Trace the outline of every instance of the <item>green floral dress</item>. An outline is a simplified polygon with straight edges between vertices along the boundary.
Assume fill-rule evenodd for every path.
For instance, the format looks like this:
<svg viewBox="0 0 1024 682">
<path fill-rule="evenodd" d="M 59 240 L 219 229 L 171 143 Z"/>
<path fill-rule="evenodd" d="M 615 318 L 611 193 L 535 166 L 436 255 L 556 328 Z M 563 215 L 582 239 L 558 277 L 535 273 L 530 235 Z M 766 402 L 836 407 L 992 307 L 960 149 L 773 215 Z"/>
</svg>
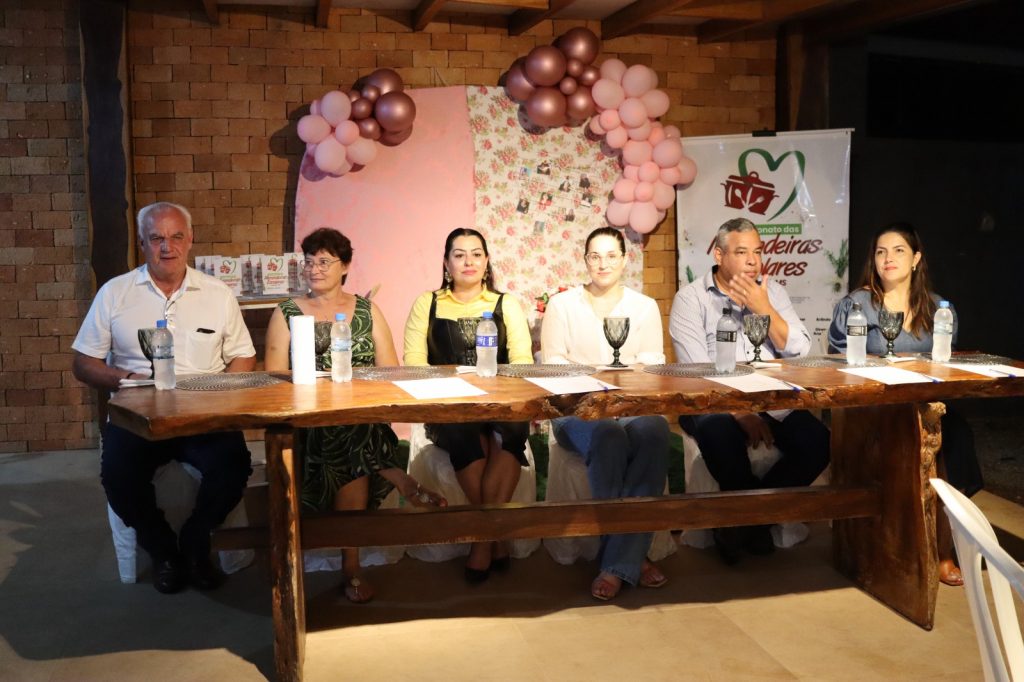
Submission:
<svg viewBox="0 0 1024 682">
<path fill-rule="evenodd" d="M 396 458 L 398 438 L 387 423 L 316 427 L 296 430 L 296 449 L 304 464 L 302 499 L 303 505 L 314 510 L 331 510 L 336 492 L 342 487 L 357 478 L 369 475 L 369 508 L 376 508 L 387 495 L 393 486 L 377 473 L 381 470 L 398 466 Z M 375 348 L 372 336 L 372 317 L 371 304 L 367 299 L 357 296 L 352 322 L 352 366 L 373 366 L 375 362 Z M 322 371 L 331 370 L 330 341 L 331 322 L 319 322 L 315 323 L 315 347 L 324 350 L 317 355 L 316 369 Z M 291 317 L 304 314 L 293 299 L 289 299 L 279 304 L 287 325 Z"/>
</svg>

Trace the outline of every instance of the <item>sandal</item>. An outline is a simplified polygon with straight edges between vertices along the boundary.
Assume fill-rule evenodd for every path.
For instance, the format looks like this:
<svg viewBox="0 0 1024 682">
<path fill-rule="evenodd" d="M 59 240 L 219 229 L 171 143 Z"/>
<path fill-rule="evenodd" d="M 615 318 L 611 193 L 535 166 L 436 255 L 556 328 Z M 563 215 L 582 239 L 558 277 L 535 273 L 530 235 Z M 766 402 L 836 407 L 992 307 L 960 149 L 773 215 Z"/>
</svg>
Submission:
<svg viewBox="0 0 1024 682">
<path fill-rule="evenodd" d="M 642 587 L 649 588 L 659 588 L 667 584 L 668 579 L 660 570 L 656 565 L 646 560 L 643 566 L 638 584 Z"/>
<path fill-rule="evenodd" d="M 964 582 L 962 574 L 960 569 L 953 560 L 948 559 L 939 562 L 939 580 L 944 584 L 955 587 L 963 586 Z"/>
<path fill-rule="evenodd" d="M 603 601 L 608 601 L 617 596 L 622 586 L 621 580 L 613 583 L 614 577 L 604 573 L 600 573 L 593 581 L 591 587 L 591 595 L 596 599 Z"/>
<path fill-rule="evenodd" d="M 348 577 L 343 579 L 342 586 L 343 595 L 352 603 L 357 604 L 367 603 L 373 599 L 374 593 L 369 584 L 363 581 L 358 577 Z"/>
</svg>

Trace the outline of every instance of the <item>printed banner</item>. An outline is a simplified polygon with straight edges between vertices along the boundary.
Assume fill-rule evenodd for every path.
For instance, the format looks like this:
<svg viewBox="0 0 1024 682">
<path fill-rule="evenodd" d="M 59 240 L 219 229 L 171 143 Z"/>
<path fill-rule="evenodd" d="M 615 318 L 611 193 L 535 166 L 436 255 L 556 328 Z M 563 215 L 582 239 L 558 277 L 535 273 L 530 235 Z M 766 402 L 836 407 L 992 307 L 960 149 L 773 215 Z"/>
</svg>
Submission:
<svg viewBox="0 0 1024 682">
<path fill-rule="evenodd" d="M 680 287 L 704 275 L 712 266 L 714 239 L 720 224 L 734 218 L 747 218 L 756 224 L 763 242 L 762 273 L 783 285 L 812 336 L 812 353 L 827 353 L 827 331 L 834 305 L 847 292 L 848 257 L 850 129 L 777 134 L 771 137 L 731 136 L 686 138 L 683 145 L 700 170 L 692 186 L 677 191 L 677 234 Z"/>
</svg>

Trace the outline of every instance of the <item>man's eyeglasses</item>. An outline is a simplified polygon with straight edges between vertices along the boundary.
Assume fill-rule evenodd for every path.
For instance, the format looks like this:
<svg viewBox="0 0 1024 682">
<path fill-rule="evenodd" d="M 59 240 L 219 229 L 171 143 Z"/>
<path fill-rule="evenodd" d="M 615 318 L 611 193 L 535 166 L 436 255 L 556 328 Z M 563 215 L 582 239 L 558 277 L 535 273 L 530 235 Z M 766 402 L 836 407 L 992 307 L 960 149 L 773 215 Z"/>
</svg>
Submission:
<svg viewBox="0 0 1024 682">
<path fill-rule="evenodd" d="M 585 261 L 591 265 L 597 265 L 603 262 L 614 265 L 623 259 L 623 255 L 617 252 L 605 254 L 592 253 L 585 254 Z"/>
<path fill-rule="evenodd" d="M 340 261 L 342 259 L 325 259 L 313 260 L 304 260 L 301 267 L 305 270 L 311 270 L 315 268 L 321 272 L 325 272 L 335 263 Z"/>
</svg>

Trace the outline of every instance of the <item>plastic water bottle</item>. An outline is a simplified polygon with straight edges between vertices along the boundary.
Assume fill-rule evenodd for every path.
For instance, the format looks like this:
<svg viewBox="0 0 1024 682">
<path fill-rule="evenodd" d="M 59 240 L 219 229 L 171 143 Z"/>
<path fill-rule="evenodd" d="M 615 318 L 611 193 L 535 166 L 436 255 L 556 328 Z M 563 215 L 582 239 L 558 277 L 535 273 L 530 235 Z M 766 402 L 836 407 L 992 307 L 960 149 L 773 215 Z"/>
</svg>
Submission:
<svg viewBox="0 0 1024 682">
<path fill-rule="evenodd" d="M 352 344 L 351 330 L 344 313 L 337 313 L 331 329 L 331 347 L 332 381 L 336 383 L 349 382 L 352 378 L 352 366 L 351 362 Z"/>
<path fill-rule="evenodd" d="M 847 319 L 846 334 L 847 347 L 846 354 L 847 364 L 851 366 L 862 366 L 866 365 L 867 318 L 863 312 L 861 304 L 855 302 Z"/>
<path fill-rule="evenodd" d="M 157 329 L 152 338 L 152 349 L 154 372 L 155 387 L 160 390 L 174 389 L 176 385 L 174 350 L 174 340 L 171 332 L 167 327 L 166 319 L 161 319 L 156 322 Z"/>
<path fill-rule="evenodd" d="M 939 304 L 939 308 L 935 311 L 933 331 L 932 361 L 937 362 L 948 362 L 951 357 L 951 347 L 954 321 L 953 314 L 948 301 L 942 300 Z"/>
<path fill-rule="evenodd" d="M 487 311 L 482 314 L 483 319 L 478 325 L 476 333 L 476 374 L 481 377 L 495 377 L 497 373 L 498 330 L 491 311 Z"/>
<path fill-rule="evenodd" d="M 730 373 L 736 370 L 736 347 L 739 325 L 733 316 L 731 306 L 722 309 L 722 316 L 718 322 L 716 329 L 716 340 L 715 371 L 722 373 Z"/>
</svg>

